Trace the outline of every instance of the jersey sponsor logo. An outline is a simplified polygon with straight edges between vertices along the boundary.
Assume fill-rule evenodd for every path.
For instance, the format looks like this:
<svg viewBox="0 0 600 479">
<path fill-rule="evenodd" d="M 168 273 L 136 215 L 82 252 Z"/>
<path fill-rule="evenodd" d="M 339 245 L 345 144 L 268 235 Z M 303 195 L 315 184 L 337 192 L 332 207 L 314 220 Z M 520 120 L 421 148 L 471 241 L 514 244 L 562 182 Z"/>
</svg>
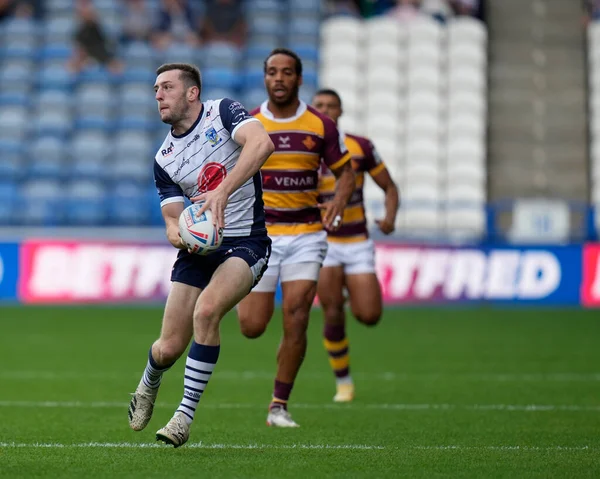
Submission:
<svg viewBox="0 0 600 479">
<path fill-rule="evenodd" d="M 244 109 L 243 105 L 239 102 L 236 101 L 231 103 L 228 108 L 230 112 L 234 113 L 235 112 L 239 110 L 243 110 Z"/>
<path fill-rule="evenodd" d="M 227 175 L 227 171 L 225 167 L 219 163 L 213 162 L 209 162 L 203 166 L 198 175 L 198 183 L 199 193 L 206 193 L 207 191 L 211 191 L 217 188 L 225 178 Z"/>
<path fill-rule="evenodd" d="M 218 134 L 214 127 L 210 127 L 205 133 L 206 138 L 207 140 L 211 145 L 211 147 L 214 147 L 222 142 L 222 139 Z"/>
<path fill-rule="evenodd" d="M 190 163 L 190 158 L 186 158 L 188 159 L 183 159 L 180 165 L 175 171 L 173 175 L 173 177 L 177 177 L 181 172 L 184 167 Z"/>
<path fill-rule="evenodd" d="M 186 144 L 186 148 L 190 147 L 190 146 L 200 138 L 200 136 L 201 135 L 197 134 Z"/>
<path fill-rule="evenodd" d="M 174 146 L 173 142 L 170 142 L 169 146 L 166 148 L 161 150 L 161 153 L 163 157 L 165 157 L 169 156 L 173 153 L 174 147 Z"/>
<path fill-rule="evenodd" d="M 303 144 L 309 151 L 315 148 L 316 144 L 316 143 L 310 135 L 307 135 L 305 139 L 302 142 Z"/>
<path fill-rule="evenodd" d="M 278 186 L 293 187 L 315 187 L 315 181 L 314 177 L 274 177 L 268 176 L 265 180 L 269 180 L 273 179 Z"/>
<path fill-rule="evenodd" d="M 291 137 L 289 136 L 279 136 L 278 147 L 282 149 L 288 149 L 291 147 L 290 143 Z"/>
</svg>

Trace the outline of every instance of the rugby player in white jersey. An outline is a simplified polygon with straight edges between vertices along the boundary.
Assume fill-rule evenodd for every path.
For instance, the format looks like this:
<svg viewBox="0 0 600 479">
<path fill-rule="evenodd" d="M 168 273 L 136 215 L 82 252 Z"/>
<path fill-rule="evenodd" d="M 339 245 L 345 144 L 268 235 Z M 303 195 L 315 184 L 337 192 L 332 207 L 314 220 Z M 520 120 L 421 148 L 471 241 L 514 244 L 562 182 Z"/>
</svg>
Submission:
<svg viewBox="0 0 600 479">
<path fill-rule="evenodd" d="M 260 169 L 275 147 L 260 122 L 251 116 L 240 103 L 227 99 L 201 101 L 201 79 L 199 69 L 189 64 L 167 64 L 158 68 L 154 89 L 161 121 L 171 125 L 171 129 L 155 157 L 154 174 L 169 242 L 180 250 L 171 274 L 172 286 L 165 307 L 160 338 L 151 346 L 146 367 L 131 401 L 128 413 L 130 427 L 137 431 L 144 429 L 150 420 L 162 376 L 184 352 L 192 339 L 185 366 L 183 398 L 172 419 L 156 433 L 156 438 L 176 447 L 186 443 L 198 403 L 216 364 L 220 348 L 219 324 L 223 316 L 251 291 L 267 268 L 271 242 L 266 231 Z M 218 227 L 224 228 L 222 247 L 207 256 L 192 255 L 186 250 L 179 235 L 178 220 L 184 208 L 184 197 L 204 204 L 200 213 L 207 209 L 211 211 Z"/>
</svg>

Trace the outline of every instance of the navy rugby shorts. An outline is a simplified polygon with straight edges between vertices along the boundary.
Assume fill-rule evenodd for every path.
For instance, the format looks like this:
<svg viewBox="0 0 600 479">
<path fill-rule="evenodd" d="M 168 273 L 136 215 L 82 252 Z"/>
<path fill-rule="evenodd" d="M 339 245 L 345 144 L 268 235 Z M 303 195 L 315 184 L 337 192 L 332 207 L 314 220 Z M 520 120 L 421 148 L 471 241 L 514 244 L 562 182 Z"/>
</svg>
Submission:
<svg viewBox="0 0 600 479">
<path fill-rule="evenodd" d="M 172 270 L 171 281 L 178 282 L 203 289 L 208 285 L 216 269 L 229 258 L 236 257 L 243 259 L 250 267 L 254 280 L 252 288 L 258 283 L 268 266 L 268 262 L 271 251 L 271 239 L 266 234 L 244 237 L 225 237 L 219 249 L 205 256 L 191 254 L 186 250 L 180 250 Z"/>
</svg>

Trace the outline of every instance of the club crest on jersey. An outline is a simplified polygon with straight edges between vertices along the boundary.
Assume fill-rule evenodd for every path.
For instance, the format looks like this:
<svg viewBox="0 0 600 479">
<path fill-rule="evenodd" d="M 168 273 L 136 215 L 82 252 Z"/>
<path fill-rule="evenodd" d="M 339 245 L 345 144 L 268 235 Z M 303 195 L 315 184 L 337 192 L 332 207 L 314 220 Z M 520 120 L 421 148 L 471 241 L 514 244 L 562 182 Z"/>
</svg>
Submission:
<svg viewBox="0 0 600 479">
<path fill-rule="evenodd" d="M 206 132 L 205 135 L 207 140 L 211 145 L 212 148 L 222 142 L 222 138 L 220 138 L 216 131 L 214 127 L 210 127 Z"/>
<path fill-rule="evenodd" d="M 172 154 L 173 152 L 174 146 L 172 142 L 170 142 L 169 146 L 166 148 L 161 150 L 161 153 L 163 157 L 166 157 Z"/>
<path fill-rule="evenodd" d="M 316 145 L 316 143 L 310 135 L 307 135 L 303 141 L 303 144 L 309 151 L 313 149 Z"/>
</svg>

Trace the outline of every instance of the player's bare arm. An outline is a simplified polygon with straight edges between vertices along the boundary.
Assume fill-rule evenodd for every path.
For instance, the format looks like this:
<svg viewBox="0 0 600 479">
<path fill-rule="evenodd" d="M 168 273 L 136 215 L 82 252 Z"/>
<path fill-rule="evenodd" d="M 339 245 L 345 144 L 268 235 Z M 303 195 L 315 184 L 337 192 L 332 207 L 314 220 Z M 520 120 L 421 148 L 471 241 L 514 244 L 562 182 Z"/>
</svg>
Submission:
<svg viewBox="0 0 600 479">
<path fill-rule="evenodd" d="M 324 209 L 323 222 L 326 229 L 334 231 L 338 229 L 341 225 L 343 216 L 343 212 L 356 186 L 355 174 L 352 168 L 350 161 L 346 161 L 341 167 L 331 170 L 336 177 L 336 190 L 334 198 L 330 201 L 319 205 L 319 208 Z"/>
<path fill-rule="evenodd" d="M 385 193 L 385 215 L 383 219 L 377 219 L 376 222 L 381 232 L 387 235 L 391 233 L 395 230 L 395 221 L 399 206 L 399 190 L 390 175 L 388 169 L 384 169 L 372 177 L 375 182 Z"/>
<path fill-rule="evenodd" d="M 198 211 L 197 216 L 209 208 L 212 212 L 218 228 L 225 228 L 225 208 L 230 196 L 260 170 L 262 166 L 274 150 L 274 146 L 268 134 L 260 122 L 256 121 L 251 121 L 239 127 L 235 134 L 234 141 L 243 147 L 235 166 L 220 185 L 214 190 L 191 198 L 192 202 L 204 201 L 202 208 Z"/>
<path fill-rule="evenodd" d="M 185 249 L 186 247 L 179 234 L 179 218 L 184 208 L 184 202 L 174 202 L 163 206 L 161 210 L 166 226 L 166 235 L 169 242 L 176 248 L 181 249 Z"/>
</svg>

